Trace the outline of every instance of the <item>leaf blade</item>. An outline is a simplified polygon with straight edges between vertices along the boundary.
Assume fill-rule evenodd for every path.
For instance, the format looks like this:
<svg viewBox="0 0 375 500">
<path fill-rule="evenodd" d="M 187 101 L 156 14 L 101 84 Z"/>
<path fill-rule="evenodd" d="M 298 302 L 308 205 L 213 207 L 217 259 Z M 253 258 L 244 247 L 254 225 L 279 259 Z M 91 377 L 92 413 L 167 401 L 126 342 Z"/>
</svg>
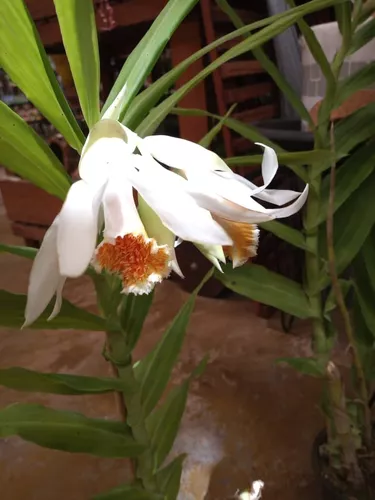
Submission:
<svg viewBox="0 0 375 500">
<path fill-rule="evenodd" d="M 54 0 L 57 15 L 64 45 L 83 114 L 90 129 L 100 119 L 99 106 L 100 74 L 99 52 L 95 17 L 95 13 L 92 0 Z"/>
<path fill-rule="evenodd" d="M 61 199 L 64 199 L 70 186 L 70 181 L 62 165 L 41 137 L 19 116 L 0 100 L 0 135 L 1 163 L 16 174 L 29 181 L 51 194 L 57 196 Z"/>
<path fill-rule="evenodd" d="M 245 265 L 240 268 L 233 269 L 230 264 L 223 267 L 223 273 L 215 272 L 215 277 L 221 281 L 225 286 L 239 294 L 261 303 L 272 306 L 302 319 L 314 316 L 310 307 L 308 300 L 301 286 L 297 283 L 291 280 L 269 270 L 262 266 L 254 264 Z"/>
<path fill-rule="evenodd" d="M 137 93 L 172 35 L 182 21 L 192 9 L 198 0 L 170 0 L 158 16 L 143 38 L 127 59 L 103 107 L 102 116 L 122 119 L 127 108 Z"/>
<path fill-rule="evenodd" d="M 100 394 L 113 391 L 121 391 L 123 383 L 119 379 L 104 377 L 95 377 L 79 376 L 67 374 L 51 373 L 43 373 L 19 367 L 0 369 L 0 385 L 15 390 L 29 392 L 37 392 L 70 395 L 95 394 Z"/>
<path fill-rule="evenodd" d="M 72 453 L 88 453 L 96 456 L 118 458 L 135 456 L 142 452 L 143 448 L 132 438 L 130 430 L 125 423 L 101 419 L 92 419 L 78 413 L 51 409 L 37 404 L 23 404 L 17 403 L 0 410 L 0 437 L 16 436 L 44 447 Z"/>
<path fill-rule="evenodd" d="M 55 76 L 34 24 L 23 0 L 3 0 L 0 4 L 0 44 L 2 48 L 0 55 L 0 64 L 10 76 L 12 80 L 23 92 L 26 96 L 57 129 L 61 132 L 72 147 L 80 152 L 84 141 L 84 136 L 68 104 Z"/>
<path fill-rule="evenodd" d="M 105 331 L 105 323 L 104 319 L 85 310 L 79 308 L 66 300 L 63 300 L 61 311 L 58 316 L 51 321 L 47 320 L 52 311 L 50 307 L 31 325 L 27 328 L 36 329 L 59 329 L 80 330 Z M 0 290 L 0 325 L 7 327 L 20 329 L 24 322 L 24 313 L 27 299 L 26 295 L 12 293 L 4 290 Z"/>
</svg>

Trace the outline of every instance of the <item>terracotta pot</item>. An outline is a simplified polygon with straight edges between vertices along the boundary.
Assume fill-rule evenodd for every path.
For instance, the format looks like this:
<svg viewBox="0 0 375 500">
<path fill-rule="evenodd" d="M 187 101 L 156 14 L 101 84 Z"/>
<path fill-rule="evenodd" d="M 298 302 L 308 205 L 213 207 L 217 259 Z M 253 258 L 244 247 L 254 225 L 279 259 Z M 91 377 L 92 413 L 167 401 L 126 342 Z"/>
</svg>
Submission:
<svg viewBox="0 0 375 500">
<path fill-rule="evenodd" d="M 312 455 L 312 464 L 317 480 L 320 485 L 321 494 L 320 499 L 323 500 L 375 500 L 375 488 L 370 486 L 370 491 L 354 491 L 351 489 L 345 488 L 345 484 L 343 483 L 340 489 L 340 483 L 334 484 L 327 473 L 327 461 L 320 453 L 320 447 L 327 442 L 327 435 L 325 430 L 322 430 L 316 437 L 313 444 Z"/>
</svg>

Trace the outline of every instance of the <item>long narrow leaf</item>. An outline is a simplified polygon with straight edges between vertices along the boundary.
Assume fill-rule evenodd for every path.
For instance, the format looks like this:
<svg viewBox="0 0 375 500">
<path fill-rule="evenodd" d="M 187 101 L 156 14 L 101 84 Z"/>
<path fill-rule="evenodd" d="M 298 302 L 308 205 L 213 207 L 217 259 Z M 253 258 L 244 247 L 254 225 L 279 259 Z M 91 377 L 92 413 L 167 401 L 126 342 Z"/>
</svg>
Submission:
<svg viewBox="0 0 375 500">
<path fill-rule="evenodd" d="M 145 416 L 149 415 L 161 397 L 168 383 L 173 368 L 180 353 L 185 336 L 186 331 L 194 306 L 196 298 L 201 288 L 211 275 L 211 270 L 203 279 L 180 310 L 154 349 L 149 353 L 134 367 L 135 375 L 141 386 L 141 400 L 144 413 Z"/>
<path fill-rule="evenodd" d="M 14 82 L 24 93 L 27 97 L 52 124 L 60 131 L 71 146 L 80 151 L 84 141 L 84 137 L 64 96 L 55 76 L 36 29 L 23 0 L 1 0 L 0 5 L 0 66 L 4 68 Z"/>
<path fill-rule="evenodd" d="M 335 103 L 335 107 L 339 107 L 345 100 L 360 90 L 365 89 L 371 85 L 373 85 L 375 80 L 375 61 L 369 63 L 358 71 L 341 82 L 340 83 L 338 89 Z"/>
<path fill-rule="evenodd" d="M 153 453 L 155 469 L 158 469 L 163 463 L 171 449 L 175 440 L 185 408 L 191 381 L 202 374 L 207 364 L 207 359 L 204 359 L 195 369 L 191 375 L 180 385 L 171 390 L 163 403 L 150 414 L 146 422 L 147 428 L 150 436 Z"/>
<path fill-rule="evenodd" d="M 375 189 L 375 173 L 373 172 L 368 178 L 336 212 L 334 220 L 334 242 L 336 258 L 336 269 L 339 275 L 348 267 L 357 255 L 368 237 L 375 222 L 375 211 L 369 209 L 373 201 Z M 319 286 L 323 289 L 328 285 L 330 278 L 326 271 L 327 270 L 323 270 Z M 325 236 L 325 228 L 321 228 L 322 236 L 321 241 L 322 245 L 322 249 L 326 249 Z"/>
<path fill-rule="evenodd" d="M 21 118 L 0 100 L 0 158 L 1 164 L 23 178 L 28 180 L 49 193 L 58 197 L 64 199 L 69 188 L 70 184 L 68 177 L 63 167 L 57 158 L 39 135 Z"/>
<path fill-rule="evenodd" d="M 336 174 L 334 208 L 334 213 L 338 210 L 370 175 L 374 171 L 375 165 L 374 159 L 375 155 L 375 141 L 366 144 L 349 156 L 345 163 L 341 165 Z M 319 224 L 326 220 L 327 215 L 330 186 L 330 180 L 328 175 L 322 180 L 321 195 L 321 203 L 318 217 L 316 223 Z"/>
<path fill-rule="evenodd" d="M 105 331 L 105 322 L 102 318 L 77 307 L 64 299 L 61 310 L 58 316 L 51 321 L 46 321 L 52 311 L 50 308 L 37 320 L 28 328 L 36 329 L 63 329 L 82 330 Z M 14 294 L 4 290 L 0 290 L 0 324 L 7 327 L 20 329 L 24 321 L 24 313 L 26 305 L 26 295 Z"/>
<path fill-rule="evenodd" d="M 305 237 L 301 232 L 285 224 L 281 223 L 277 221 L 271 221 L 264 223 L 260 224 L 260 227 L 273 234 L 283 240 L 302 250 L 311 252 L 310 248 L 307 246 Z"/>
<path fill-rule="evenodd" d="M 55 449 L 72 453 L 88 453 L 97 456 L 119 458 L 136 456 L 144 450 L 133 438 L 129 429 L 124 423 L 100 419 L 90 419 L 81 414 L 65 411 L 56 410 L 35 404 L 15 404 L 0 410 L 0 437 L 7 437 L 16 435 L 26 440 L 47 448 Z"/>
<path fill-rule="evenodd" d="M 0 253 L 8 253 L 30 259 L 34 259 L 37 253 L 37 249 L 30 247 L 25 247 L 21 246 L 13 245 L 0 244 Z"/>
<path fill-rule="evenodd" d="M 43 373 L 30 370 L 24 368 L 14 367 L 15 368 L 0 369 L 0 385 L 19 391 L 49 393 L 67 395 L 100 394 L 112 391 L 121 391 L 123 386 L 123 382 L 116 378 L 105 378 L 81 376 L 67 374 L 51 373 Z"/>
<path fill-rule="evenodd" d="M 131 104 L 122 121 L 126 125 L 133 129 L 140 126 L 141 122 L 160 99 L 190 65 L 212 50 L 229 41 L 280 20 L 287 19 L 291 14 L 291 10 L 269 17 L 260 20 L 219 38 L 210 44 L 193 54 L 155 82 L 135 98 Z M 305 8 L 311 9 L 310 5 L 307 6 L 303 5 L 293 10 L 293 13 L 308 13 Z M 345 0 L 327 0 L 326 5 L 328 6 Z M 312 10 L 321 8 L 321 4 L 317 5 L 314 3 Z M 149 129 L 149 134 L 153 133 L 158 125 Z"/>
<path fill-rule="evenodd" d="M 127 108 L 139 90 L 174 32 L 183 20 L 192 9 L 198 0 L 169 0 L 167 4 L 147 32 L 143 38 L 127 59 L 107 99 L 102 111 L 102 116 L 122 119 Z"/>
<path fill-rule="evenodd" d="M 92 0 L 54 0 L 60 28 L 66 53 L 68 58 L 70 67 L 75 84 L 83 114 L 87 123 L 90 128 L 99 120 L 99 106 L 100 72 L 99 53 L 96 27 L 95 12 Z"/>
<path fill-rule="evenodd" d="M 240 294 L 258 302 L 269 305 L 293 315 L 299 318 L 307 318 L 313 316 L 313 312 L 310 307 L 307 297 L 299 284 L 279 274 L 273 272 L 260 265 L 251 264 L 235 269 L 234 270 L 230 264 L 223 267 L 224 273 L 216 272 L 215 277 L 221 281 L 226 287 Z"/>
<path fill-rule="evenodd" d="M 253 54 L 276 84 L 283 94 L 288 100 L 303 121 L 304 119 L 309 125 L 310 129 L 314 130 L 314 123 L 309 112 L 305 106 L 301 98 L 279 70 L 277 66 L 268 56 L 266 52 L 262 47 L 252 49 Z M 229 4 L 227 0 L 216 0 L 217 4 L 223 12 L 227 14 L 234 26 L 238 29 L 244 26 L 244 24 L 239 16 L 236 12 Z M 252 36 L 249 34 L 244 36 L 247 37 Z"/>
</svg>

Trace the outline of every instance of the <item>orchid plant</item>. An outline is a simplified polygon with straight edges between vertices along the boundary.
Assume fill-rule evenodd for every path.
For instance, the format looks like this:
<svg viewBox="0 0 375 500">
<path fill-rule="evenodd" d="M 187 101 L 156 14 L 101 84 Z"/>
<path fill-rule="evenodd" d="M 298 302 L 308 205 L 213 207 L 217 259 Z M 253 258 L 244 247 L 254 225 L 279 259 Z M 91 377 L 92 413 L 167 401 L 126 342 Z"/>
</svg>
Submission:
<svg viewBox="0 0 375 500">
<path fill-rule="evenodd" d="M 124 498 L 175 499 L 178 493 L 183 457 L 164 464 L 177 433 L 191 379 L 203 371 L 205 359 L 183 384 L 175 388 L 160 402 L 181 349 L 186 329 L 199 288 L 191 295 L 159 342 L 147 356 L 134 364 L 132 353 L 151 305 L 154 287 L 173 271 L 181 275 L 174 248 L 184 241 L 194 242 L 219 271 L 228 258 L 236 268 L 256 254 L 259 223 L 291 215 L 300 209 L 308 196 L 308 185 L 302 193 L 267 189 L 278 169 L 277 155 L 271 146 L 260 144 L 264 151 L 262 165 L 263 185 L 259 187 L 232 172 L 225 162 L 208 149 L 180 138 L 152 135 L 165 117 L 186 93 L 224 62 L 260 45 L 310 12 L 341 1 L 315 0 L 287 12 L 238 29 L 197 52 L 139 94 L 141 86 L 178 25 L 195 5 L 198 0 L 170 0 L 127 60 L 102 109 L 99 105 L 100 68 L 94 6 L 91 0 L 54 0 L 63 40 L 81 107 L 89 132 L 86 139 L 62 92 L 23 0 L 2 0 L 0 8 L 1 65 L 16 85 L 79 153 L 79 179 L 72 184 L 59 161 L 41 138 L 5 104 L 0 102 L 1 164 L 65 202 L 46 234 L 39 250 L 1 245 L 0 250 L 33 259 L 27 297 L 1 291 L 1 323 L 16 328 L 23 327 L 56 329 L 63 328 L 106 331 L 103 353 L 118 377 L 97 378 L 64 374 L 45 374 L 18 368 L 0 370 L 0 384 L 21 390 L 76 395 L 114 391 L 117 395 L 122 421 L 114 422 L 30 404 L 15 404 L 0 411 L 0 436 L 19 435 L 28 440 L 46 447 L 107 457 L 131 457 L 135 477 L 108 494 L 104 493 L 97 498 Z M 157 104 L 163 94 L 190 64 L 222 43 L 259 28 L 258 32 L 229 50 L 168 98 Z M 85 273 L 93 279 L 97 293 L 99 316 L 79 309 L 61 297 L 66 278 L 75 278 Z M 265 208 L 253 198 L 271 203 L 278 208 Z M 63 429 L 65 439 L 55 439 Z M 54 307 L 49 305 L 55 295 Z"/>
<path fill-rule="evenodd" d="M 251 140 L 260 140 L 275 148 L 280 159 L 310 186 L 307 203 L 304 210 L 303 227 L 299 230 L 274 222 L 264 224 L 264 228 L 305 253 L 304 281 L 300 283 L 255 264 L 238 269 L 226 268 L 224 273 L 216 275 L 229 288 L 250 298 L 272 306 L 297 318 L 310 320 L 312 328 L 312 345 L 311 356 L 304 358 L 290 358 L 279 360 L 302 373 L 320 379 L 324 387 L 321 406 L 325 421 L 325 432 L 317 438 L 314 459 L 319 479 L 323 485 L 323 499 L 345 498 L 374 499 L 375 460 L 374 429 L 371 413 L 375 372 L 373 297 L 375 293 L 374 250 L 375 211 L 371 210 L 375 181 L 374 102 L 361 106 L 357 94 L 373 85 L 375 66 L 373 61 L 344 79 L 340 73 L 345 60 L 375 38 L 375 1 L 353 0 L 335 6 L 336 17 L 342 40 L 341 46 L 331 61 L 327 57 L 314 32 L 303 19 L 297 21 L 299 29 L 327 84 L 326 96 L 322 99 L 315 123 L 301 99 L 261 48 L 253 51 L 255 57 L 262 63 L 301 118 L 307 122 L 314 136 L 314 151 L 300 154 L 301 165 L 292 164 L 292 157 L 279 146 L 264 138 L 254 127 L 242 125 L 232 119 L 226 120 L 227 125 Z M 344 354 L 351 367 L 351 379 L 348 383 L 345 371 L 336 360 L 334 350 L 341 332 L 348 346 Z M 215 0 L 238 29 L 244 25 L 227 0 Z M 335 120 L 335 112 L 352 96 L 359 106 L 339 121 Z M 346 297 L 352 291 L 352 311 Z M 244 164 L 252 158 L 243 157 L 236 160 Z M 336 310 L 342 317 L 342 325 L 337 321 Z M 320 158 L 314 157 L 320 150 L 326 153 Z M 287 0 L 292 8 L 295 4 L 293 0 Z"/>
</svg>

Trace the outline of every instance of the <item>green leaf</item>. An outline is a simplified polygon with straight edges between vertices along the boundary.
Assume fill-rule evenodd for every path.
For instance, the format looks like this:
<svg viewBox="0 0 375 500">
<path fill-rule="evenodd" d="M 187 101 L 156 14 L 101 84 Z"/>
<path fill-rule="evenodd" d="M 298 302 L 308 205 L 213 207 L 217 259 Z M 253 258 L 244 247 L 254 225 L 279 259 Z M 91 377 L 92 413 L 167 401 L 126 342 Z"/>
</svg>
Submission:
<svg viewBox="0 0 375 500">
<path fill-rule="evenodd" d="M 157 473 L 156 477 L 158 485 L 160 489 L 165 495 L 167 500 L 176 500 L 179 492 L 182 472 L 183 468 L 183 463 L 186 457 L 185 453 L 178 456 L 162 469 Z"/>
<path fill-rule="evenodd" d="M 131 350 L 133 350 L 139 338 L 145 321 L 153 301 L 154 293 L 151 293 L 137 296 L 132 294 L 124 295 L 121 300 L 120 311 L 120 318 L 121 326 L 126 336 L 127 347 Z"/>
<path fill-rule="evenodd" d="M 366 275 L 373 293 L 375 294 L 375 260 L 374 256 L 375 240 L 375 227 L 374 225 L 363 246 L 360 254 L 365 266 L 366 271 Z"/>
<path fill-rule="evenodd" d="M 0 369 L 0 384 L 8 388 L 20 391 L 48 393 L 70 395 L 93 394 L 99 394 L 114 391 L 121 391 L 123 386 L 123 382 L 116 378 L 79 376 L 67 374 L 47 373 L 38 372 L 18 367 L 12 367 L 14 368 Z"/>
<path fill-rule="evenodd" d="M 195 300 L 201 288 L 205 283 L 213 274 L 213 270 L 210 270 L 203 279 L 199 285 L 194 291 L 175 317 L 161 339 L 156 345 L 154 349 L 150 352 L 134 366 L 135 377 L 141 383 L 141 400 L 145 417 L 150 414 L 162 395 L 168 383 L 174 366 L 180 353 L 191 314 L 194 308 Z"/>
<path fill-rule="evenodd" d="M 301 18 L 297 20 L 298 26 L 311 53 L 314 59 L 319 66 L 327 82 L 328 86 L 335 84 L 335 80 L 334 76 L 332 72 L 331 66 L 313 30 L 304 19 Z M 287 0 L 290 6 L 295 7 L 295 0 Z M 342 3 L 341 1 L 336 3 Z"/>
<path fill-rule="evenodd" d="M 309 302 L 301 286 L 297 283 L 279 274 L 273 272 L 260 265 L 253 264 L 245 265 L 239 268 L 233 269 L 231 263 L 223 267 L 223 274 L 219 272 L 215 272 L 215 277 L 221 281 L 226 287 L 244 296 L 261 303 L 272 306 L 299 318 L 304 318 L 313 317 L 314 314 L 310 307 Z"/>
<path fill-rule="evenodd" d="M 360 355 L 365 374 L 366 380 L 373 381 L 375 378 L 375 351 L 374 336 L 375 334 L 373 326 L 372 331 L 368 327 L 364 319 L 360 305 L 356 296 L 355 298 L 353 308 L 353 322 L 357 347 Z"/>
<path fill-rule="evenodd" d="M 233 104 L 225 115 L 219 121 L 199 142 L 199 143 L 202 147 L 209 148 L 212 142 L 215 138 L 221 131 L 222 127 L 226 125 L 226 120 L 231 114 L 235 108 L 237 104 Z"/>
<path fill-rule="evenodd" d="M 253 49 L 252 53 L 266 71 L 268 75 L 272 78 L 282 93 L 288 100 L 300 117 L 308 123 L 311 130 L 313 130 L 315 126 L 310 114 L 300 97 L 289 82 L 285 78 L 279 70 L 277 66 L 268 56 L 266 52 L 261 46 Z M 216 0 L 216 2 L 219 7 L 229 18 L 237 29 L 245 26 L 237 12 L 228 4 L 227 0 Z M 252 36 L 249 32 L 245 37 Z"/>
<path fill-rule="evenodd" d="M 335 292 L 333 287 L 331 287 L 327 298 L 324 307 L 324 316 L 327 320 L 331 321 L 330 314 L 337 306 L 336 297 Z M 352 282 L 347 280 L 342 279 L 338 279 L 339 283 L 343 296 L 346 297 L 352 285 Z"/>
<path fill-rule="evenodd" d="M 170 377 L 172 370 L 181 350 L 186 331 L 194 305 L 197 293 L 193 293 L 174 319 L 150 357 L 146 357 L 137 367 L 136 374 L 140 370 L 144 372 L 141 382 L 141 401 L 145 416 L 149 415 L 159 400 L 165 389 Z"/>
<path fill-rule="evenodd" d="M 144 490 L 139 487 L 130 485 L 123 485 L 117 487 L 113 489 L 108 492 L 100 494 L 94 497 L 94 500 L 165 500 L 164 496 Z"/>
<path fill-rule="evenodd" d="M 0 138 L 1 164 L 21 177 L 30 181 L 47 192 L 60 198 L 64 199 L 69 188 L 70 184 L 68 176 L 60 162 L 40 136 L 23 120 L 0 100 Z"/>
<path fill-rule="evenodd" d="M 102 111 L 102 116 L 109 118 L 122 119 L 127 108 L 141 87 L 172 35 L 197 2 L 199 0 L 169 0 L 164 8 L 153 23 L 143 38 L 127 59 L 107 99 Z"/>
<path fill-rule="evenodd" d="M 301 18 L 297 20 L 298 26 L 311 53 L 314 59 L 319 66 L 327 82 L 327 86 L 335 85 L 335 79 L 332 71 L 331 66 L 313 30 L 304 19 Z M 295 7 L 295 0 L 287 0 L 290 6 Z M 336 3 L 342 3 L 341 1 Z"/>
<path fill-rule="evenodd" d="M 287 18 L 291 15 L 289 11 L 265 18 L 221 37 L 193 54 L 149 86 L 149 87 L 135 97 L 124 117 L 121 121 L 132 129 L 139 127 L 141 122 L 160 99 L 190 65 L 214 49 L 227 42 L 252 31 L 273 23 L 276 21 Z M 307 7 L 303 5 L 295 9 L 293 13 L 305 12 Z M 151 126 L 148 130 L 148 135 L 153 134 L 158 126 L 157 124 Z M 335 2 L 329 0 L 328 3 L 330 5 Z M 314 9 L 319 7 L 314 4 Z M 308 6 L 309 10 L 312 7 Z"/>
<path fill-rule="evenodd" d="M 374 306 L 375 296 L 375 292 L 372 288 L 368 273 L 366 266 L 366 263 L 363 257 L 363 253 L 361 252 L 354 261 L 353 265 L 354 271 L 354 285 L 356 296 L 363 320 L 372 336 L 375 340 L 375 310 Z"/>
<path fill-rule="evenodd" d="M 54 0 L 57 15 L 64 45 L 83 114 L 90 129 L 99 119 L 100 65 L 98 43 L 96 27 L 95 12 L 92 0 Z"/>
<path fill-rule="evenodd" d="M 341 4 L 336 5 L 335 8 L 336 19 L 339 27 L 340 32 L 343 38 L 343 42 L 349 47 L 351 39 L 352 32 L 351 19 L 351 4 L 350 0 L 348 0 Z"/>
<path fill-rule="evenodd" d="M 347 268 L 359 252 L 366 240 L 375 222 L 375 211 L 369 210 L 374 196 L 375 188 L 375 173 L 372 173 L 368 178 L 337 211 L 334 218 L 334 243 L 336 262 L 336 270 L 339 275 Z M 323 269 L 320 281 L 320 289 L 324 288 L 330 283 L 330 277 L 326 269 Z M 321 248 L 326 252 L 326 240 L 325 227 L 321 227 Z"/>
<path fill-rule="evenodd" d="M 350 50 L 348 55 L 354 54 L 356 52 L 362 47 L 372 40 L 374 38 L 375 26 L 375 18 L 367 21 L 357 30 L 353 36 L 351 45 Z"/>
<path fill-rule="evenodd" d="M 16 435 L 27 441 L 29 441 L 44 447 L 74 453 L 87 453 L 95 456 L 116 458 L 133 457 L 141 453 L 143 449 L 133 438 L 129 429 L 125 423 L 101 419 L 92 419 L 78 413 L 56 410 L 35 404 L 14 404 L 0 410 L 0 434 L 2 438 Z"/>
<path fill-rule="evenodd" d="M 344 80 L 340 82 L 337 92 L 335 106 L 337 108 L 347 99 L 360 90 L 365 89 L 374 84 L 375 65 L 375 61 L 369 63 L 358 71 L 350 76 Z"/>
<path fill-rule="evenodd" d="M 55 76 L 36 29 L 23 0 L 1 0 L 0 5 L 0 67 L 4 68 L 12 80 L 23 92 L 26 96 L 53 125 L 61 132 L 69 144 L 80 152 L 84 141 L 84 136 L 66 100 Z"/>
<path fill-rule="evenodd" d="M 13 245 L 0 244 L 0 253 L 8 253 L 22 257 L 30 259 L 34 259 L 36 255 L 38 250 L 34 248 L 30 247 L 25 247 L 21 246 Z"/>
<path fill-rule="evenodd" d="M 254 34 L 251 38 L 244 40 L 228 50 L 196 75 L 191 80 L 181 87 L 170 96 L 152 110 L 136 131 L 142 137 L 149 135 L 153 133 L 175 105 L 192 89 L 218 68 L 224 63 L 249 51 L 265 43 L 273 37 L 289 27 L 304 15 L 318 9 L 323 6 L 327 6 L 327 0 L 314 0 L 292 11 L 288 11 L 285 16 L 281 16 L 270 25 Z"/>
<path fill-rule="evenodd" d="M 366 106 L 361 108 L 344 119 L 339 121 L 337 125 L 335 125 L 335 146 L 337 158 L 338 157 L 346 155 L 360 144 L 365 142 L 369 139 L 373 139 L 373 129 L 372 124 L 375 117 L 375 103 L 371 103 Z M 324 171 L 332 166 L 332 157 L 328 155 L 326 161 L 322 161 L 313 165 L 311 175 L 313 179 Z"/>
<path fill-rule="evenodd" d="M 360 148 L 350 155 L 346 161 L 337 169 L 335 186 L 334 213 L 338 210 L 370 175 L 374 171 L 375 141 L 371 141 Z M 322 182 L 321 189 L 321 202 L 318 217 L 316 221 L 317 225 L 326 220 L 328 208 L 328 203 L 330 187 L 330 176 L 325 176 Z"/>
<path fill-rule="evenodd" d="M 279 363 L 285 363 L 297 371 L 303 374 L 312 376 L 320 378 L 325 376 L 325 372 L 324 365 L 316 359 L 312 358 L 280 358 L 276 361 Z"/>
<path fill-rule="evenodd" d="M 50 321 L 47 320 L 52 311 L 51 307 L 41 315 L 42 316 L 27 328 L 35 329 L 47 329 L 51 330 L 56 329 L 84 330 L 101 331 L 105 331 L 105 323 L 104 319 L 77 307 L 65 300 L 63 300 L 61 311 L 57 317 Z M 21 329 L 24 319 L 24 313 L 27 299 L 26 295 L 16 294 L 0 289 L 0 324 L 5 327 Z"/>
<path fill-rule="evenodd" d="M 163 463 L 171 449 L 176 438 L 185 408 L 190 384 L 193 378 L 201 375 L 205 368 L 207 363 L 207 357 L 196 368 L 186 381 L 179 386 L 173 388 L 169 393 L 165 401 L 149 415 L 146 421 L 146 425 L 149 433 L 153 455 L 154 463 L 154 468 L 158 469 Z"/>
<path fill-rule="evenodd" d="M 277 221 L 269 221 L 258 225 L 263 229 L 270 232 L 278 237 L 283 240 L 302 250 L 312 252 L 306 243 L 306 240 L 303 234 L 299 231 L 285 224 L 283 224 Z"/>
<path fill-rule="evenodd" d="M 281 152 L 277 154 L 280 165 L 309 165 L 314 162 L 319 162 L 326 159 L 330 152 L 325 150 L 315 149 L 315 150 L 299 152 Z M 245 155 L 243 156 L 233 157 L 224 159 L 229 166 L 248 165 L 259 165 L 262 161 L 263 155 Z"/>
</svg>

